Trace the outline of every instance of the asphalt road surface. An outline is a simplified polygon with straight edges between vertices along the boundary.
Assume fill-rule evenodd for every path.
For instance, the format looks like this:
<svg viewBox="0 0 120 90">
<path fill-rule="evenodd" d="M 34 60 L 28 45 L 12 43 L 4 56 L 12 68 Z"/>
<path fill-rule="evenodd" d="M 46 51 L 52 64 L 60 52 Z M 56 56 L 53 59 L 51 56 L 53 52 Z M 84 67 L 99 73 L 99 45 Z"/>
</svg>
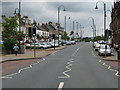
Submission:
<svg viewBox="0 0 120 90">
<path fill-rule="evenodd" d="M 42 59 L 39 59 L 37 62 L 23 68 L 15 72 L 11 72 L 11 73 L 2 77 L 2 87 L 5 88 L 118 88 L 118 79 L 119 77 L 115 75 L 117 73 L 115 72 L 107 69 L 105 65 L 104 67 L 101 62 L 104 62 L 94 55 L 93 49 L 91 43 L 87 43 L 83 42 L 82 43 L 76 44 L 64 49 L 57 52 L 53 54 Z"/>
</svg>

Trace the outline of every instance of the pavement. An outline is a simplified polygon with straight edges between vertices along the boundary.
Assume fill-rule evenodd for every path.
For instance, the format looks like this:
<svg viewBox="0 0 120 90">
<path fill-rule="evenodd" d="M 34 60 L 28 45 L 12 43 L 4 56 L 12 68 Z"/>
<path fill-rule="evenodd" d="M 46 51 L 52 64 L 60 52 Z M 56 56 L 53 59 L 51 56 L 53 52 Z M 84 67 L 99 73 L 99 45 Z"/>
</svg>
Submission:
<svg viewBox="0 0 120 90">
<path fill-rule="evenodd" d="M 82 42 L 82 43 L 74 45 L 59 51 L 55 53 L 45 57 L 41 59 L 39 59 L 35 62 L 27 66 L 25 66 L 15 72 L 12 72 L 6 75 L 1 77 L 2 79 L 2 87 L 5 88 L 62 88 L 60 89 L 52 89 L 55 90 L 61 90 L 65 88 L 79 88 L 76 90 L 85 90 L 80 88 L 105 88 L 104 90 L 107 88 L 110 88 L 106 90 L 113 90 L 114 90 L 119 87 L 118 85 L 119 71 L 115 70 L 102 60 L 94 55 L 92 45 L 91 43 Z M 43 90 L 45 89 L 41 89 L 39 90 Z"/>
<path fill-rule="evenodd" d="M 13 61 L 18 60 L 22 60 L 33 59 L 37 58 L 35 59 L 40 58 L 41 58 L 51 54 L 60 50 L 66 48 L 66 46 L 59 46 L 61 47 L 56 47 L 54 51 L 54 48 L 46 49 L 36 49 L 35 51 L 36 55 L 34 58 L 34 49 L 25 49 L 25 53 L 23 54 L 18 54 L 16 57 L 15 54 L 5 55 L 0 56 L 0 62 Z"/>
<path fill-rule="evenodd" d="M 113 49 L 112 54 L 113 55 L 109 56 L 104 57 L 106 56 L 102 57 L 104 59 L 102 60 L 114 61 L 118 61 L 119 63 L 120 59 L 119 61 L 117 57 L 119 57 L 116 55 L 118 55 L 116 51 L 114 50 Z"/>
</svg>

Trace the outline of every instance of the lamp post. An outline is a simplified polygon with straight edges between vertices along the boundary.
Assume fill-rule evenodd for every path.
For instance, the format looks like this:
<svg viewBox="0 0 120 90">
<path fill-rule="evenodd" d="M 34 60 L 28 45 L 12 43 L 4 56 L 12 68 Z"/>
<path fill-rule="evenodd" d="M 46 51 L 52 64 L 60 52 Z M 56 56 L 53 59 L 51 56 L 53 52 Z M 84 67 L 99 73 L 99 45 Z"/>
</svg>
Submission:
<svg viewBox="0 0 120 90">
<path fill-rule="evenodd" d="M 104 6 L 104 33 L 106 29 L 106 3 L 105 3 L 102 1 L 99 2 L 102 2 Z M 99 1 L 98 1 L 96 4 L 95 10 L 96 9 L 98 9 L 98 6 L 97 5 Z M 105 34 L 104 35 L 105 37 Z"/>
<path fill-rule="evenodd" d="M 112 11 L 110 10 L 106 10 L 106 19 L 107 17 L 107 12 L 112 13 Z M 107 22 L 106 23 L 107 25 Z"/>
<path fill-rule="evenodd" d="M 92 19 L 92 23 L 93 35 L 93 41 L 96 33 L 95 26 L 94 20 L 95 21 L 93 17 L 89 17 L 88 19 Z"/>
<path fill-rule="evenodd" d="M 64 8 L 63 11 L 66 11 L 64 6 L 62 5 L 61 4 L 58 8 L 58 26 L 57 24 L 58 32 L 58 45 L 59 43 L 59 35 L 60 23 L 60 15 L 59 17 L 60 13 L 60 8 L 63 7 Z"/>
<path fill-rule="evenodd" d="M 82 28 L 84 28 L 80 23 L 80 36 L 82 41 L 83 33 Z"/>
<path fill-rule="evenodd" d="M 78 22 L 76 22 L 77 26 L 77 30 L 76 37 L 78 41 Z"/>
<path fill-rule="evenodd" d="M 35 41 L 35 34 L 33 34 L 34 42 L 34 59 L 36 56 L 36 51 L 35 46 L 36 48 Z"/>
<path fill-rule="evenodd" d="M 68 13 L 65 17 L 65 34 L 67 35 L 67 33 L 66 26 L 67 28 L 66 24 L 67 20 L 66 19 L 68 15 L 68 19 L 70 19 L 70 15 Z M 66 39 L 67 36 L 63 36 L 65 37 L 65 43 L 66 41 L 67 37 Z"/>
<path fill-rule="evenodd" d="M 19 17 L 19 33 L 21 30 L 21 4 L 20 0 L 19 1 L 19 8 L 15 8 L 14 14 L 18 14 L 18 15 Z M 18 10 L 18 13 L 17 12 L 16 10 Z"/>
<path fill-rule="evenodd" d="M 37 24 L 35 20 L 34 19 L 33 24 L 32 31 L 34 40 L 33 39 L 34 43 L 34 59 L 36 56 L 36 49 L 35 49 L 36 47 L 35 42 L 36 42 L 35 38 L 36 34 L 35 32 L 37 31 L 33 31 L 34 29 L 33 28 L 35 28 L 36 24 Z"/>
<path fill-rule="evenodd" d="M 77 20 L 74 20 L 73 23 L 73 39 L 74 37 L 74 32 L 75 34 L 74 25 L 76 21 L 77 23 Z"/>
<path fill-rule="evenodd" d="M 103 3 L 104 9 L 104 36 L 105 36 L 106 24 L 106 3 L 102 1 L 101 2 Z M 105 57 L 106 55 L 107 43 L 106 42 L 105 49 Z M 97 1 L 95 9 L 98 9 L 97 5 L 98 3 Z M 105 38 L 107 42 L 107 37 L 105 37 Z"/>
</svg>

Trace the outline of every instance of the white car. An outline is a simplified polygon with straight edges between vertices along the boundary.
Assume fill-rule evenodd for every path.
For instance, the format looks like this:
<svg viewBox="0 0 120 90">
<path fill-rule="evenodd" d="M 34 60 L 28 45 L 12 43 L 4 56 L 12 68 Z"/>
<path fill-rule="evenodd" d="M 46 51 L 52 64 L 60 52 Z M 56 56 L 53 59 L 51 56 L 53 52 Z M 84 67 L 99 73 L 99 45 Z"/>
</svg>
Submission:
<svg viewBox="0 0 120 90">
<path fill-rule="evenodd" d="M 99 51 L 98 50 L 100 46 L 99 42 L 98 44 L 97 42 L 95 45 L 95 51 Z"/>
<path fill-rule="evenodd" d="M 105 45 L 100 45 L 100 47 L 98 51 L 98 55 L 111 55 L 112 51 L 111 53 L 111 49 L 109 45 L 107 45 L 103 44 Z"/>
<path fill-rule="evenodd" d="M 43 42 L 48 46 L 46 47 L 51 48 L 53 46 L 48 42 Z"/>
<path fill-rule="evenodd" d="M 27 49 L 28 49 L 32 46 L 30 44 L 26 44 L 25 47 Z"/>
<path fill-rule="evenodd" d="M 71 45 L 72 44 L 71 41 L 66 41 L 66 45 Z"/>
<path fill-rule="evenodd" d="M 53 43 L 55 42 L 49 42 L 52 46 L 53 48 L 55 43 L 55 47 L 58 47 L 59 46 L 58 42 Z"/>
<path fill-rule="evenodd" d="M 35 49 L 39 49 L 40 47 L 39 43 L 35 43 Z M 34 43 L 32 43 L 31 45 L 30 43 L 30 48 L 33 49 L 34 49 Z"/>
<path fill-rule="evenodd" d="M 39 43 L 41 48 L 43 49 L 47 49 L 48 47 L 46 43 L 42 42 L 43 43 Z"/>
<path fill-rule="evenodd" d="M 75 41 L 71 41 L 70 40 L 71 44 L 75 44 Z"/>
<path fill-rule="evenodd" d="M 98 42 L 93 42 L 93 47 L 94 49 L 97 43 L 98 45 Z"/>
</svg>

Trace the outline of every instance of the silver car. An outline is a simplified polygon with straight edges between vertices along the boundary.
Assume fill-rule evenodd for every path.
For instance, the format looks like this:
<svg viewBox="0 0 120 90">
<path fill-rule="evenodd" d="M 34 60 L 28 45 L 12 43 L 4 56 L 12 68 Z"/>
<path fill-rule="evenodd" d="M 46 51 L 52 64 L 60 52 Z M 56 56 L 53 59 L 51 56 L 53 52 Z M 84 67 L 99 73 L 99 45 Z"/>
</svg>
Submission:
<svg viewBox="0 0 120 90">
<path fill-rule="evenodd" d="M 100 47 L 98 51 L 98 55 L 106 55 L 104 54 L 108 55 L 111 55 L 112 51 L 111 53 L 111 49 L 109 45 L 107 45 L 103 44 L 105 45 L 100 45 Z"/>
</svg>

